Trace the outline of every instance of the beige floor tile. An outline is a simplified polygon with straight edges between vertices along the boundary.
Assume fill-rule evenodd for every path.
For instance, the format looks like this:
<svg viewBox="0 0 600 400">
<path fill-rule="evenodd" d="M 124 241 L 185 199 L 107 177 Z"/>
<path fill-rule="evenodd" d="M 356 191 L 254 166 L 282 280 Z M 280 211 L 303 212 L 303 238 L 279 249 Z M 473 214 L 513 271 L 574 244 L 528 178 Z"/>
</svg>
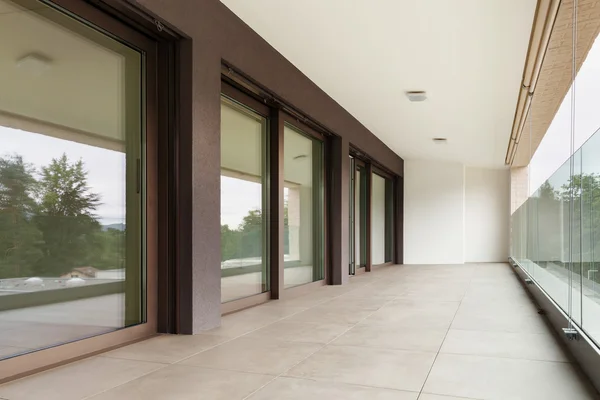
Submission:
<svg viewBox="0 0 600 400">
<path fill-rule="evenodd" d="M 147 362 L 99 357 L 94 357 L 44 372 L 0 386 L 0 397 L 12 400 L 71 400 L 78 400 L 101 392 L 122 384 L 164 367 L 164 364 L 151 363 Z"/>
<path fill-rule="evenodd" d="M 435 357 L 435 353 L 417 352 L 398 350 L 345 346 L 327 346 L 285 374 L 287 376 L 378 387 L 410 391 L 420 391 Z"/>
<path fill-rule="evenodd" d="M 482 399 L 477 399 L 461 397 L 448 396 L 444 395 L 437 395 L 433 394 L 421 393 L 418 400 L 480 400 Z"/>
<path fill-rule="evenodd" d="M 570 364 L 541 361 L 536 361 L 459 355 L 439 354 L 424 387 L 423 391 L 429 393 L 443 394 L 460 397 L 495 400 L 565 400 L 586 400 L 597 399 L 587 388 L 583 381 Z"/>
<path fill-rule="evenodd" d="M 321 344 L 284 342 L 268 338 L 262 339 L 242 337 L 198 354 L 181 362 L 181 364 L 245 372 L 269 374 L 277 375 L 285 371 L 321 348 Z"/>
<path fill-rule="evenodd" d="M 484 331 L 456 330 L 452 329 L 448 333 L 441 349 L 441 353 L 446 353 L 514 358 L 545 361 L 568 362 L 568 357 L 550 333 L 519 333 Z"/>
<path fill-rule="evenodd" d="M 365 324 L 394 324 L 398 326 L 406 326 L 416 328 L 441 329 L 447 329 L 450 325 L 456 313 L 456 311 L 460 303 L 456 302 L 444 302 L 409 300 L 396 300 L 377 311 L 376 311 L 362 322 Z"/>
<path fill-rule="evenodd" d="M 547 333 L 549 329 L 542 317 L 536 313 L 532 314 L 528 313 L 518 314 L 507 312 L 491 312 L 472 313 L 459 308 L 450 328 L 462 330 L 497 331 L 519 333 L 519 332 L 536 333 Z"/>
<path fill-rule="evenodd" d="M 307 322 L 297 322 L 286 320 L 281 320 L 258 330 L 254 331 L 245 337 L 254 338 L 271 339 L 292 342 L 320 343 L 324 344 L 329 342 L 353 327 L 355 325 L 349 324 L 315 323 Z"/>
<path fill-rule="evenodd" d="M 399 300 L 405 299 L 409 300 L 416 299 L 421 299 L 424 301 L 442 301 L 457 302 L 462 300 L 464 296 L 464 291 L 460 290 L 445 290 L 441 289 L 434 291 L 428 292 L 424 292 L 416 288 L 407 290 L 403 293 L 396 297 Z"/>
<path fill-rule="evenodd" d="M 345 324 L 354 324 L 362 320 L 372 314 L 375 311 L 371 310 L 357 309 L 349 307 L 334 307 L 323 305 L 319 305 L 294 315 L 286 319 L 287 321 L 300 322 L 326 323 Z"/>
<path fill-rule="evenodd" d="M 461 303 L 460 308 L 461 313 L 468 314 L 505 314 L 518 315 L 525 314 L 532 315 L 537 314 L 538 310 L 536 306 L 531 302 L 529 298 L 511 298 L 511 301 L 507 301 L 506 297 L 501 297 L 496 298 L 470 297 L 465 297 Z"/>
<path fill-rule="evenodd" d="M 89 400 L 195 400 L 199 399 L 206 400 L 241 400 L 273 379 L 272 376 L 229 371 L 212 370 L 191 366 L 185 366 L 175 364 L 165 368 L 93 397 Z"/>
<path fill-rule="evenodd" d="M 354 327 L 335 340 L 332 344 L 337 345 L 363 346 L 370 347 L 436 352 L 440 349 L 447 331 L 448 330 L 442 329 L 435 330 L 431 329 L 421 329 L 394 325 L 390 324 L 386 325 L 361 324 Z"/>
<path fill-rule="evenodd" d="M 227 315 L 222 318 L 220 327 L 206 331 L 205 334 L 215 334 L 220 336 L 235 337 L 246 334 L 252 331 L 263 327 L 294 314 L 306 310 L 306 307 L 299 307 L 282 305 L 278 307 L 277 306 L 263 307 L 258 306 L 250 309 Z"/>
<path fill-rule="evenodd" d="M 121 358 L 135 360 L 149 361 L 163 363 L 172 363 L 176 362 L 231 339 L 230 338 L 213 335 L 201 335 L 164 335 L 111 351 L 101 355 L 104 357 Z"/>
<path fill-rule="evenodd" d="M 340 383 L 326 382 L 285 377 L 280 377 L 273 381 L 253 395 L 249 397 L 249 400 L 308 400 L 306 399 L 316 400 L 416 400 L 419 394 L 415 392 L 411 392 L 367 387 Z"/>
<path fill-rule="evenodd" d="M 337 297 L 322 304 L 322 306 L 335 307 L 348 307 L 354 309 L 373 310 L 377 310 L 395 298 L 392 296 L 378 296 L 374 295 L 369 297 L 356 297 L 352 296 L 353 292 Z"/>
</svg>

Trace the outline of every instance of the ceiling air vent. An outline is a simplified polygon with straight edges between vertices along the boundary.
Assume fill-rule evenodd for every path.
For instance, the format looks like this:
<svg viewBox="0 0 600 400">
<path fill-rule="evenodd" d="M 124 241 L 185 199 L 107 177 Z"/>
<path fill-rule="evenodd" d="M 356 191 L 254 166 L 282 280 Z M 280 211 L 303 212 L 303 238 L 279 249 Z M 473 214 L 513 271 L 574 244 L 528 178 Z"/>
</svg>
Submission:
<svg viewBox="0 0 600 400">
<path fill-rule="evenodd" d="M 405 93 L 408 99 L 412 102 L 422 102 L 426 100 L 427 99 L 426 92 L 424 91 L 408 91 Z"/>
<path fill-rule="evenodd" d="M 434 143 L 439 144 L 443 144 L 447 143 L 447 138 L 440 137 L 436 137 L 432 139 Z"/>
</svg>

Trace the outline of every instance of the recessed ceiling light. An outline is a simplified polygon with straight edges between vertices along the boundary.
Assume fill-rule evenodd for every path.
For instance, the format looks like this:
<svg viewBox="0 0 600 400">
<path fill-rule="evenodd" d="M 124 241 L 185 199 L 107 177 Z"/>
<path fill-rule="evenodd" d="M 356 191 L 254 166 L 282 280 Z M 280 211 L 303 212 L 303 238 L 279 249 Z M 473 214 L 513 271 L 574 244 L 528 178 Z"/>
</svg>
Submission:
<svg viewBox="0 0 600 400">
<path fill-rule="evenodd" d="M 52 59 L 40 53 L 33 52 L 27 54 L 16 61 L 16 64 L 18 68 L 34 76 L 41 76 L 44 72 L 50 68 L 52 63 Z"/>
<path fill-rule="evenodd" d="M 426 100 L 427 99 L 426 92 L 424 91 L 407 91 L 406 94 L 407 98 L 412 102 L 421 102 Z"/>
<path fill-rule="evenodd" d="M 440 137 L 436 137 L 432 139 L 436 144 L 443 144 L 447 143 L 447 138 Z"/>
</svg>

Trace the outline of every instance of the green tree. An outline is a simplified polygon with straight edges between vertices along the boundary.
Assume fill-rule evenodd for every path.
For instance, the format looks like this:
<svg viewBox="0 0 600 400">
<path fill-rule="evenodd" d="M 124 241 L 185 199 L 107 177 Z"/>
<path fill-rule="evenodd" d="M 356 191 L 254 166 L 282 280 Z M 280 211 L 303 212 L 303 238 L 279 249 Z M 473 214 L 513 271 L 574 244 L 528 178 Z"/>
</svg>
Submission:
<svg viewBox="0 0 600 400">
<path fill-rule="evenodd" d="M 88 238 L 87 243 L 89 247 L 89 251 L 87 257 L 83 263 L 90 266 L 100 269 L 120 269 L 125 268 L 126 254 L 125 248 L 126 244 L 126 232 L 118 229 L 109 229 L 105 230 L 99 230 L 91 234 Z"/>
<path fill-rule="evenodd" d="M 43 235 L 44 242 L 43 249 L 43 258 L 37 263 L 37 271 L 39 275 L 55 276 L 68 272 L 73 268 L 88 264 L 90 254 L 94 254 L 94 241 L 102 227 L 93 215 L 100 203 L 100 196 L 90 191 L 87 182 L 87 174 L 82 161 L 70 162 L 64 153 L 60 158 L 52 160 L 51 164 L 42 168 L 39 186 L 39 211 L 35 219 L 37 225 Z"/>
<path fill-rule="evenodd" d="M 570 240 L 566 243 L 569 248 L 565 249 L 570 255 L 573 270 L 587 277 L 587 269 L 598 269 L 600 258 L 600 175 L 594 173 L 573 175 L 566 184 L 562 186 L 559 195 L 565 205 L 566 218 L 565 225 L 569 227 Z"/>
<path fill-rule="evenodd" d="M 21 156 L 16 155 L 0 159 L 0 278 L 22 277 L 30 275 L 34 265 L 41 257 L 40 243 L 42 239 L 41 233 L 32 221 L 32 217 L 36 212 L 37 207 L 33 197 L 37 183 L 33 175 L 34 169 L 23 161 Z"/>
<path fill-rule="evenodd" d="M 232 259 L 238 258 L 239 246 L 240 232 L 230 229 L 228 225 L 221 225 L 221 260 L 224 261 Z"/>
<path fill-rule="evenodd" d="M 540 186 L 539 191 L 539 198 L 553 200 L 557 200 L 559 196 L 557 192 L 556 192 L 551 184 L 547 181 L 546 181 Z"/>
</svg>

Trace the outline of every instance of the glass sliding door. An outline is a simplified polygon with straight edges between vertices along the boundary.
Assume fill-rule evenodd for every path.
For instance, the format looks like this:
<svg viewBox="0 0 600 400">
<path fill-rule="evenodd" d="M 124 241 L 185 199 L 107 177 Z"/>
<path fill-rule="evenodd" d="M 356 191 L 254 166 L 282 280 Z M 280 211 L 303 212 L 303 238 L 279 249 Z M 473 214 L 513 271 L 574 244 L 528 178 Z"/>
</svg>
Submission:
<svg viewBox="0 0 600 400">
<path fill-rule="evenodd" d="M 0 85 L 2 89 L 0 97 L 0 327 L 0 359 L 77 340 L 146 322 L 148 315 L 145 235 L 146 173 L 145 144 L 145 89 L 146 53 L 41 2 L 0 0 Z"/>
<path fill-rule="evenodd" d="M 349 273 L 353 275 L 362 268 L 366 268 L 367 225 L 367 186 L 366 169 L 364 163 L 356 158 L 352 158 L 351 166 L 350 211 L 350 236 L 351 240 L 350 253 L 350 268 Z"/>
<path fill-rule="evenodd" d="M 385 263 L 386 220 L 385 209 L 385 178 L 373 173 L 372 178 L 371 227 L 371 244 L 372 264 L 376 265 Z"/>
<path fill-rule="evenodd" d="M 385 262 L 388 263 L 393 262 L 394 258 L 394 215 L 395 217 L 394 208 L 394 180 L 387 178 L 385 180 Z"/>
<path fill-rule="evenodd" d="M 355 178 L 356 160 L 354 157 L 350 156 L 349 161 L 350 168 L 349 173 L 350 178 L 349 205 L 349 254 L 349 275 L 355 275 L 356 273 L 357 253 L 356 246 L 356 239 L 355 235 L 356 229 L 355 213 L 356 201 L 355 195 L 356 187 L 356 176 Z"/>
<path fill-rule="evenodd" d="M 267 258 L 268 231 L 266 213 L 266 177 L 267 119 L 256 112 L 224 96 L 221 102 L 221 278 L 221 301 L 225 302 L 250 296 L 268 291 L 268 278 L 269 264 Z"/>
<path fill-rule="evenodd" d="M 357 242 L 356 255 L 357 269 L 365 268 L 367 263 L 367 231 L 368 227 L 367 218 L 368 196 L 368 183 L 366 165 L 362 162 L 358 160 L 355 172 L 356 180 L 356 190 L 355 197 L 357 204 L 355 211 L 355 217 L 357 224 L 355 232 L 356 242 Z"/>
<path fill-rule="evenodd" d="M 296 127 L 286 124 L 284 128 L 284 267 L 284 284 L 286 288 L 324 279 L 324 189 L 323 185 L 324 171 L 324 159 L 323 142 Z"/>
<path fill-rule="evenodd" d="M 371 213 L 371 249 L 372 265 L 382 264 L 393 261 L 393 253 L 394 249 L 393 245 L 394 237 L 394 207 L 393 180 L 373 172 L 372 176 Z"/>
</svg>

